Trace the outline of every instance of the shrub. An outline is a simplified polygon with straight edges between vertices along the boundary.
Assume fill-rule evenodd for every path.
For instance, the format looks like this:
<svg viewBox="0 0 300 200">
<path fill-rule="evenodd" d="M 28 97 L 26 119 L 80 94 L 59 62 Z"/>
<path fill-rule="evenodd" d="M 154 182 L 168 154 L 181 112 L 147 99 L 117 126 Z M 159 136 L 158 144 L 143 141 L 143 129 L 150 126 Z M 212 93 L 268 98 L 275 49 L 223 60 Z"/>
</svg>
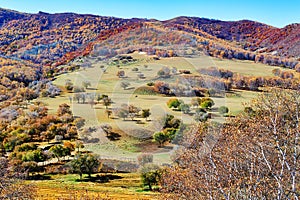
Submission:
<svg viewBox="0 0 300 200">
<path fill-rule="evenodd" d="M 148 84 L 147 82 L 147 86 L 154 86 L 154 82 L 149 82 Z"/>
<path fill-rule="evenodd" d="M 229 111 L 228 107 L 224 106 L 220 106 L 222 107 L 219 107 L 218 112 L 221 114 L 225 114 L 229 112 Z"/>
<path fill-rule="evenodd" d="M 144 154 L 140 154 L 137 158 L 138 162 L 138 164 L 143 166 L 144 165 L 148 163 L 152 163 L 153 161 L 153 154 L 146 153 L 142 153 Z"/>
</svg>

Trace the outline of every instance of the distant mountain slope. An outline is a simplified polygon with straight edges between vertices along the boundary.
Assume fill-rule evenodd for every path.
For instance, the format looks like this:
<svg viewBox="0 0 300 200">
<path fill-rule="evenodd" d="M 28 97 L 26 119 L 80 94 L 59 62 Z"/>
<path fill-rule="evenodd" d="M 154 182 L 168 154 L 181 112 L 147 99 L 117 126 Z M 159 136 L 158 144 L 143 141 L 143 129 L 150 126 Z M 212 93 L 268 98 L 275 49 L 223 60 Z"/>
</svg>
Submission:
<svg viewBox="0 0 300 200">
<path fill-rule="evenodd" d="M 38 65 L 56 66 L 67 62 L 81 55 L 93 54 L 93 55 L 106 53 L 110 55 L 135 50 L 145 50 L 149 53 L 161 56 L 171 56 L 184 54 L 188 51 L 200 50 L 212 56 L 229 59 L 233 58 L 257 61 L 272 65 L 281 65 L 294 68 L 297 63 L 286 58 L 300 59 L 300 24 L 293 24 L 281 29 L 257 22 L 246 20 L 230 22 L 193 17 L 178 17 L 170 20 L 164 21 L 141 19 L 126 19 L 69 13 L 51 14 L 40 12 L 36 14 L 28 14 L 4 9 L 0 9 L 0 44 L 0 55 L 28 61 Z"/>
<path fill-rule="evenodd" d="M 0 30 L 0 49 L 1 53 L 9 56 L 13 56 L 36 63 L 44 64 L 51 63 L 60 58 L 65 54 L 76 50 L 96 38 L 101 31 L 105 30 L 114 29 L 124 25 L 135 20 L 130 20 L 111 17 L 104 17 L 89 15 L 82 15 L 70 13 L 54 14 L 40 13 L 36 14 L 27 14 L 17 20 L 13 20 L 9 21 L 2 26 Z"/>
<path fill-rule="evenodd" d="M 16 20 L 21 19 L 26 16 L 27 16 L 27 14 L 18 12 L 16 11 L 9 10 L 0 8 L 0 27 L 4 24 L 12 20 Z"/>
<path fill-rule="evenodd" d="M 176 17 L 178 18 L 171 19 L 164 22 L 166 26 L 171 27 L 182 25 L 203 31 L 219 38 L 234 42 L 239 42 L 242 48 L 247 50 L 271 53 L 271 51 L 273 55 L 277 55 L 287 57 L 300 57 L 300 24 L 292 24 L 280 29 L 264 24 L 257 22 L 247 20 L 235 21 L 229 21 L 213 20 L 201 18 L 193 17 Z"/>
</svg>

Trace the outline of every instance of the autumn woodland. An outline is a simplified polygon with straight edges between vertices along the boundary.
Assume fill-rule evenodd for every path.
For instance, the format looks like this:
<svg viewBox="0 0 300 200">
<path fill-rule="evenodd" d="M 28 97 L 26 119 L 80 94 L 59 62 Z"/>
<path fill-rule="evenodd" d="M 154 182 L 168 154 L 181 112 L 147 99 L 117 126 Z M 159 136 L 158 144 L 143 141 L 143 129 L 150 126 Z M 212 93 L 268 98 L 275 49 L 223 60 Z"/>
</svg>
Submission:
<svg viewBox="0 0 300 200">
<path fill-rule="evenodd" d="M 127 19 L 86 14 L 65 13 L 51 14 L 44 12 L 32 14 L 0 8 L 0 199 L 202 199 L 287 199 L 296 200 L 300 198 L 299 132 L 300 104 L 300 23 L 278 28 L 262 23 L 248 20 L 234 21 L 225 21 L 194 17 L 178 17 L 164 21 L 138 18 Z"/>
</svg>

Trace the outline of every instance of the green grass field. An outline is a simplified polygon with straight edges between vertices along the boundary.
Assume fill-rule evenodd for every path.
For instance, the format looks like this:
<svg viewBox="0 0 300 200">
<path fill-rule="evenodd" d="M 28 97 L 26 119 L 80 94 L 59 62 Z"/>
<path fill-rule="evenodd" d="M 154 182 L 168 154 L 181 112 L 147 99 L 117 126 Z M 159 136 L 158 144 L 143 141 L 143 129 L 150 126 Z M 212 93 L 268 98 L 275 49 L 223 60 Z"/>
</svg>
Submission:
<svg viewBox="0 0 300 200">
<path fill-rule="evenodd" d="M 99 174 L 103 180 L 110 179 L 109 181 L 101 183 L 95 182 L 82 182 L 78 181 L 79 176 L 74 174 L 62 175 L 54 175 L 50 176 L 50 180 L 26 181 L 27 184 L 32 184 L 36 187 L 37 191 L 36 199 L 40 200 L 73 199 L 117 199 L 115 200 L 122 199 L 128 200 L 135 199 L 159 199 L 158 197 L 159 193 L 144 190 L 140 180 L 139 174 L 135 173 L 114 173 L 112 174 Z"/>
<path fill-rule="evenodd" d="M 159 60 L 153 60 L 148 56 L 135 53 L 130 55 L 135 58 L 137 62 L 120 66 L 110 65 L 104 62 L 98 62 L 90 58 L 85 58 L 94 64 L 89 68 L 81 69 L 77 71 L 60 75 L 56 79 L 54 83 L 63 89 L 67 79 L 71 80 L 75 86 L 82 86 L 82 81 L 87 80 L 91 82 L 91 86 L 86 91 L 87 93 L 100 94 L 106 94 L 113 99 L 113 103 L 109 108 L 115 108 L 124 103 L 132 104 L 142 108 L 151 110 L 150 121 L 143 124 L 137 124 L 133 121 L 129 120 L 124 121 L 120 119 L 109 119 L 105 112 L 105 107 L 100 104 L 92 107 L 88 104 L 79 104 L 75 101 L 69 101 L 74 94 L 65 91 L 62 95 L 55 98 L 41 98 L 40 100 L 46 102 L 48 105 L 50 113 L 56 112 L 58 105 L 62 103 L 66 103 L 70 104 L 74 115 L 82 117 L 86 120 L 86 127 L 93 126 L 98 127 L 104 123 L 112 124 L 113 129 L 122 135 L 121 139 L 115 142 L 109 141 L 101 131 L 92 135 L 100 139 L 99 144 L 87 144 L 88 149 L 96 153 L 104 155 L 106 154 L 115 156 L 117 158 L 123 156 L 134 158 L 141 152 L 146 150 L 148 146 L 138 145 L 142 138 L 137 133 L 139 132 L 152 133 L 156 131 L 160 131 L 160 126 L 157 126 L 156 120 L 162 117 L 167 113 L 171 114 L 182 120 L 188 124 L 193 122 L 193 116 L 174 111 L 168 108 L 166 103 L 170 97 L 166 97 L 161 95 L 147 95 L 135 94 L 135 90 L 149 82 L 157 80 L 156 72 L 164 66 L 175 67 L 179 70 L 184 69 L 190 70 L 194 75 L 201 68 L 214 66 L 230 70 L 245 75 L 268 76 L 272 76 L 272 71 L 275 67 L 259 64 L 249 61 L 223 60 L 202 55 L 194 58 L 184 58 L 180 57 L 168 58 L 162 58 Z M 215 107 L 228 106 L 231 114 L 235 115 L 244 109 L 243 103 L 247 103 L 257 96 L 258 92 L 238 90 L 234 90 L 222 98 L 213 98 L 215 102 Z M 160 155 L 156 158 L 161 164 L 164 158 L 169 162 L 168 154 L 162 149 L 156 148 L 149 148 L 149 152 Z M 127 78 L 118 78 L 116 74 L 118 70 L 124 70 Z M 130 83 L 129 88 L 125 90 L 119 86 L 122 81 L 126 81 Z M 143 73 L 146 78 L 142 79 L 137 78 L 137 73 Z M 191 99 L 188 97 L 182 97 L 183 102 L 190 103 Z M 168 82 L 174 82 L 177 78 L 175 77 L 164 80 Z M 137 67 L 139 72 L 132 71 L 133 67 Z M 104 73 L 100 66 L 105 66 L 106 70 Z M 225 119 L 215 119 L 221 121 Z M 144 65 L 148 66 L 146 69 Z"/>
</svg>

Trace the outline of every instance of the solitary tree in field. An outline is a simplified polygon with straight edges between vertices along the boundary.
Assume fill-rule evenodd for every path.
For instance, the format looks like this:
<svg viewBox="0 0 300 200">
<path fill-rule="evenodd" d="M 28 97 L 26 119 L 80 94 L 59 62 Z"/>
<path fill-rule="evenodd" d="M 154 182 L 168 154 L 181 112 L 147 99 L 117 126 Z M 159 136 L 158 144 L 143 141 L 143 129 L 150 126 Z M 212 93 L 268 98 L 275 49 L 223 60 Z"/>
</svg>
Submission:
<svg viewBox="0 0 300 200">
<path fill-rule="evenodd" d="M 202 98 L 201 101 L 200 105 L 202 108 L 209 109 L 215 105 L 214 101 L 210 98 L 206 97 L 207 98 Z"/>
<path fill-rule="evenodd" d="M 118 77 L 121 78 L 125 77 L 125 71 L 121 70 L 122 71 L 118 71 L 117 74 Z"/>
<path fill-rule="evenodd" d="M 67 79 L 69 80 L 66 80 L 65 84 L 65 88 L 69 91 L 72 91 L 74 86 L 74 84 L 70 81 L 72 80 Z"/>
<path fill-rule="evenodd" d="M 91 178 L 91 174 L 94 172 L 99 171 L 99 166 L 100 168 L 101 164 L 96 156 L 92 154 L 82 154 L 78 153 L 80 154 L 76 154 L 75 158 L 70 163 L 71 169 L 72 167 L 73 172 L 78 173 L 80 177 L 81 180 L 84 173 L 87 173 L 89 178 Z"/>
<path fill-rule="evenodd" d="M 179 107 L 181 103 L 180 100 L 179 100 L 176 98 L 172 98 L 168 100 L 167 104 L 169 108 L 178 108 Z"/>
<path fill-rule="evenodd" d="M 110 98 L 106 97 L 105 96 L 102 100 L 104 105 L 106 108 L 107 110 L 108 108 L 108 106 L 110 106 L 112 102 L 112 100 Z"/>
<path fill-rule="evenodd" d="M 179 107 L 181 111 L 185 114 L 188 114 L 190 111 L 190 105 L 186 104 L 180 104 L 180 107 Z"/>
<path fill-rule="evenodd" d="M 151 114 L 150 109 L 143 109 L 142 112 L 142 117 L 145 118 L 146 122 L 147 120 L 147 119 Z"/>
<path fill-rule="evenodd" d="M 224 106 L 220 106 L 222 107 L 219 107 L 218 112 L 223 115 L 228 113 L 229 111 L 228 107 Z"/>
<path fill-rule="evenodd" d="M 164 132 L 157 132 L 153 134 L 153 137 L 154 141 L 158 143 L 160 148 L 161 147 L 165 144 L 163 143 L 166 143 L 169 139 L 169 135 Z"/>
<path fill-rule="evenodd" d="M 91 82 L 87 80 L 86 80 L 82 82 L 82 86 L 87 89 L 87 88 L 91 86 Z"/>
<path fill-rule="evenodd" d="M 105 112 L 106 113 L 108 118 L 110 118 L 111 114 L 112 116 L 112 111 L 108 109 L 106 109 Z"/>
<path fill-rule="evenodd" d="M 140 170 L 141 176 L 142 181 L 145 186 L 148 186 L 150 191 L 152 191 L 152 186 L 158 184 L 160 180 L 161 175 L 161 171 L 159 167 L 156 165 L 148 163 L 149 164 L 145 164 Z"/>
<path fill-rule="evenodd" d="M 112 132 L 112 126 L 108 124 L 103 124 L 102 126 L 101 124 L 101 128 L 106 134 L 106 136 L 109 136 Z"/>
<path fill-rule="evenodd" d="M 129 84 L 131 83 L 127 82 L 124 81 L 120 83 L 120 86 L 125 90 L 126 89 L 131 85 Z"/>
</svg>

